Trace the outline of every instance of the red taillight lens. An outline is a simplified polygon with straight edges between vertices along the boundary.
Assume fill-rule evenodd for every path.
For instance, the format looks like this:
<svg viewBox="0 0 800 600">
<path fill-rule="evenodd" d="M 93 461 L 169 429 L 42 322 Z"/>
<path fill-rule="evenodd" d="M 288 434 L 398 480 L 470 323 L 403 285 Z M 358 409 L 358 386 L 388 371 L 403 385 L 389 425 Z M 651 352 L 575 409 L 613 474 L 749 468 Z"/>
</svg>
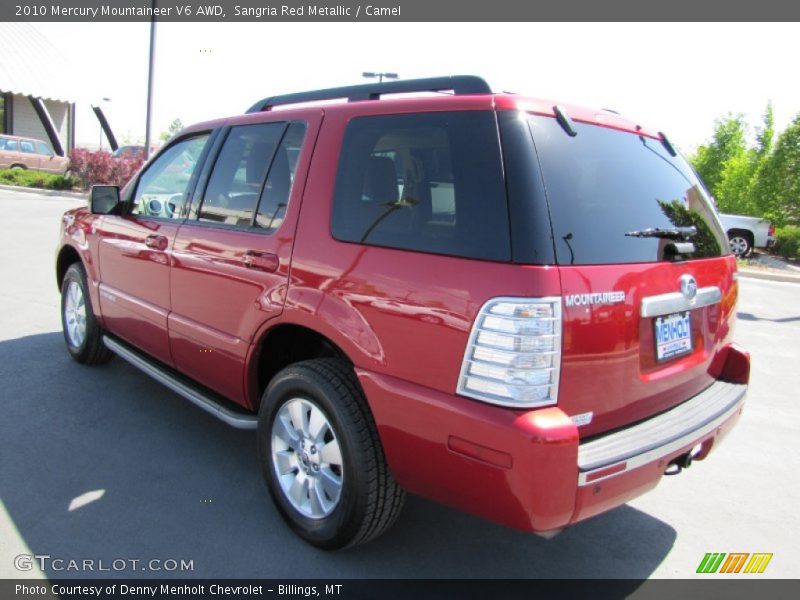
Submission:
<svg viewBox="0 0 800 600">
<path fill-rule="evenodd" d="M 769 237 L 773 237 L 775 232 L 775 227 L 774 225 L 770 225 L 768 232 Z"/>
<path fill-rule="evenodd" d="M 718 379 L 732 383 L 743 384 L 748 384 L 749 380 L 750 366 L 750 354 L 735 344 L 731 344 L 726 347 L 726 355 Z"/>
</svg>

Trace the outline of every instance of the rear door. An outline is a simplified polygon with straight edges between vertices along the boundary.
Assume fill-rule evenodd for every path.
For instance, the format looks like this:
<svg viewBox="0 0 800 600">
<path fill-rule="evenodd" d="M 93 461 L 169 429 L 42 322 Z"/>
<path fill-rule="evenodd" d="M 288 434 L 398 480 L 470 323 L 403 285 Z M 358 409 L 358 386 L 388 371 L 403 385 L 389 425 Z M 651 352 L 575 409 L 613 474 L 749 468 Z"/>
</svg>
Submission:
<svg viewBox="0 0 800 600">
<path fill-rule="evenodd" d="M 110 331 L 138 347 L 166 364 L 173 364 L 167 330 L 167 316 L 170 309 L 170 266 L 175 235 L 185 215 L 187 196 L 196 181 L 197 165 L 201 162 L 209 136 L 208 132 L 179 139 L 160 154 L 140 175 L 134 184 L 129 211 L 123 215 L 104 216 L 99 232 L 100 304 L 106 325 Z"/>
<path fill-rule="evenodd" d="M 714 381 L 708 371 L 716 351 L 731 339 L 736 300 L 735 263 L 728 250 L 725 235 L 700 182 L 683 159 L 674 155 L 659 139 L 595 125 L 576 123 L 577 136 L 570 137 L 552 117 L 534 116 L 529 118 L 551 214 L 557 262 L 560 266 L 563 301 L 563 353 L 559 405 L 572 416 L 580 415 L 583 435 L 612 429 L 657 413 L 694 396 Z"/>
<path fill-rule="evenodd" d="M 35 143 L 31 140 L 20 140 L 19 144 L 21 161 L 27 168 L 37 170 L 42 168 L 42 157 L 36 152 Z"/>
<path fill-rule="evenodd" d="M 246 355 L 255 333 L 265 321 L 278 315 L 283 309 L 298 211 L 303 189 L 304 174 L 310 159 L 311 147 L 321 121 L 321 110 L 306 112 L 304 119 L 280 120 L 280 113 L 270 121 L 233 126 L 229 129 L 213 162 L 204 172 L 192 205 L 191 217 L 180 228 L 174 244 L 174 263 L 171 282 L 172 312 L 169 317 L 171 351 L 178 369 L 228 398 L 244 404 L 244 372 Z"/>
</svg>

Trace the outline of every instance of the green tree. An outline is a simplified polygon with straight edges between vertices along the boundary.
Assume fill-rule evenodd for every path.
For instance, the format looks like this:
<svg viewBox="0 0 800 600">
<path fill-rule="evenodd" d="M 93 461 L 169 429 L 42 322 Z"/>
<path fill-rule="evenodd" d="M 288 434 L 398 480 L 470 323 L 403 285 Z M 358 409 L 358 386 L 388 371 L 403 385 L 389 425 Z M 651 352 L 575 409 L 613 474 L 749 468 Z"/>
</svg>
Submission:
<svg viewBox="0 0 800 600">
<path fill-rule="evenodd" d="M 775 132 L 774 129 L 774 114 L 771 100 L 769 101 L 762 119 L 763 126 L 757 129 L 756 144 L 756 153 L 761 160 L 768 155 L 772 149 L 773 141 Z"/>
<path fill-rule="evenodd" d="M 760 159 L 759 150 L 748 149 L 746 142 L 746 125 L 743 115 L 729 115 L 725 118 L 716 120 L 713 139 L 709 144 L 700 146 L 692 162 L 706 185 L 714 196 L 720 211 L 738 214 L 756 214 L 757 210 L 752 195 L 755 177 Z M 771 143 L 772 131 L 772 105 L 768 105 L 763 132 L 759 132 L 759 149 L 764 148 L 767 153 Z"/>
<path fill-rule="evenodd" d="M 777 226 L 792 225 L 800 225 L 800 114 L 798 114 L 790 125 L 779 135 L 772 153 L 765 157 L 759 167 L 754 192 L 755 204 L 759 213 Z"/>
<path fill-rule="evenodd" d="M 162 132 L 159 136 L 161 140 L 165 142 L 167 141 L 184 128 L 184 126 L 180 118 L 175 118 L 168 127 L 168 131 Z"/>
<path fill-rule="evenodd" d="M 745 128 L 744 117 L 740 114 L 735 116 L 729 113 L 726 118 L 716 120 L 712 141 L 707 145 L 701 145 L 692 161 L 695 168 L 710 191 L 719 201 L 718 188 L 721 182 L 728 161 L 739 157 L 747 152 L 745 140 Z"/>
</svg>

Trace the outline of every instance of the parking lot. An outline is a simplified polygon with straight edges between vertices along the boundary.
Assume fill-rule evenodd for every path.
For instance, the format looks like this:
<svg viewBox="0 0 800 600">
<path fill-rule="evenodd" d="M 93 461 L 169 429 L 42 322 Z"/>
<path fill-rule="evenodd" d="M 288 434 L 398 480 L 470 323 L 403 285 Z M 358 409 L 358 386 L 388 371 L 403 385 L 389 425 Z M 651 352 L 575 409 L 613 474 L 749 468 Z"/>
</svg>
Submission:
<svg viewBox="0 0 800 600">
<path fill-rule="evenodd" d="M 706 552 L 767 552 L 775 554 L 763 577 L 795 577 L 800 551 L 796 536 L 800 528 L 796 500 L 800 495 L 800 455 L 797 451 L 800 416 L 800 285 L 741 278 L 737 341 L 752 352 L 753 367 L 749 400 L 739 425 L 712 456 L 676 477 L 666 478 L 655 491 L 621 508 L 574 527 L 549 540 L 513 531 L 411 496 L 394 530 L 368 546 L 331 555 L 304 544 L 286 528 L 271 504 L 257 465 L 254 433 L 230 429 L 118 359 L 95 369 L 73 363 L 63 346 L 53 262 L 60 213 L 82 201 L 0 190 L 0 385 L 3 413 L 0 417 L 0 576 L 92 577 L 110 574 L 46 570 L 17 571 L 13 558 L 24 553 L 68 559 L 192 561 L 193 570 L 183 573 L 126 569 L 118 575 L 157 577 L 166 575 L 211 578 L 404 578 L 408 577 L 565 578 L 690 578 Z"/>
</svg>

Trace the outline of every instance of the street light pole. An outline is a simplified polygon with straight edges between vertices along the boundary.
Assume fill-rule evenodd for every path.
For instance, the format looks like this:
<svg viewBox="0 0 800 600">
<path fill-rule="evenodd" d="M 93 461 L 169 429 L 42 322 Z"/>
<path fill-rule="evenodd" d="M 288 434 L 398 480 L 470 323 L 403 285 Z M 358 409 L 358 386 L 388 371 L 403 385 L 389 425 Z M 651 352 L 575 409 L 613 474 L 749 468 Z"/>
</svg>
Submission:
<svg viewBox="0 0 800 600">
<path fill-rule="evenodd" d="M 149 62 L 146 118 L 145 141 L 145 148 L 144 150 L 145 160 L 149 159 L 150 153 L 151 127 L 151 119 L 153 100 L 154 62 L 156 38 L 156 22 L 155 18 L 156 0 L 152 0 L 153 15 L 151 19 L 150 34 Z"/>
<path fill-rule="evenodd" d="M 384 78 L 389 79 L 397 79 L 399 74 L 392 72 L 362 72 L 362 76 L 366 78 L 378 78 L 381 84 Z"/>
</svg>

